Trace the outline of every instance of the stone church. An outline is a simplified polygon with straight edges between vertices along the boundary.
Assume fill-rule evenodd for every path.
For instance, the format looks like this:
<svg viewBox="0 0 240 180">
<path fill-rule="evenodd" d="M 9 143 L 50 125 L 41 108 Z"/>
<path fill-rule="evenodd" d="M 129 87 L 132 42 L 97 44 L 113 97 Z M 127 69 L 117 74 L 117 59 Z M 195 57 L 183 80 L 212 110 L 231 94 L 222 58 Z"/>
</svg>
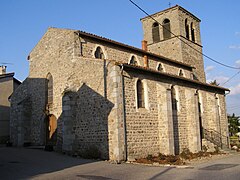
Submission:
<svg viewBox="0 0 240 180">
<path fill-rule="evenodd" d="M 118 162 L 160 153 L 165 154 L 179 154 L 186 148 L 193 152 L 198 152 L 205 146 L 214 144 L 221 148 L 228 147 L 228 127 L 226 109 L 225 96 L 228 89 L 206 83 L 200 33 L 200 19 L 180 6 L 177 5 L 152 15 L 156 22 L 150 17 L 141 18 L 144 35 L 141 49 L 85 32 L 77 30 L 49 28 L 42 38 L 29 54 L 28 59 L 30 66 L 29 76 L 14 93 L 11 98 L 11 142 L 16 146 L 33 145 L 44 145 L 58 151 L 73 154 L 82 155 L 92 153 L 104 159 L 110 159 Z"/>
</svg>

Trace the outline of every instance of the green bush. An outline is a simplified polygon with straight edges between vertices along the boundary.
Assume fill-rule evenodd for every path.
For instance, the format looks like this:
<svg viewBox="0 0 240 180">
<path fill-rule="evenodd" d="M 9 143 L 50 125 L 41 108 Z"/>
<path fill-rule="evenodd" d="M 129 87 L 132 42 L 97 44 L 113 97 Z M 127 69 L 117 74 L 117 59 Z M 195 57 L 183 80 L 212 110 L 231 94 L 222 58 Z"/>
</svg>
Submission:
<svg viewBox="0 0 240 180">
<path fill-rule="evenodd" d="M 186 159 L 191 159 L 191 158 L 193 154 L 194 153 L 190 152 L 191 151 L 187 148 L 184 148 L 182 152 L 180 153 L 180 157 Z"/>
<path fill-rule="evenodd" d="M 146 159 L 148 160 L 152 160 L 153 158 L 154 157 L 150 154 L 149 154 Z"/>
</svg>

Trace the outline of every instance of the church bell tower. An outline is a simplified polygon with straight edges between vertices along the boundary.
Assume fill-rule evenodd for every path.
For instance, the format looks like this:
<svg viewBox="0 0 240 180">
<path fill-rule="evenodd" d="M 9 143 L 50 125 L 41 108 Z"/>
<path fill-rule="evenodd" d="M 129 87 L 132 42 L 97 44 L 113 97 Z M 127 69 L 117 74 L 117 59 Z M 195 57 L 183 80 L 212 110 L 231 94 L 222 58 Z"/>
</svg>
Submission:
<svg viewBox="0 0 240 180">
<path fill-rule="evenodd" d="M 141 19 L 143 26 L 144 38 L 147 42 L 148 51 L 171 59 L 177 61 L 182 62 L 194 67 L 193 71 L 194 73 L 194 78 L 202 82 L 206 82 L 204 70 L 204 65 L 203 61 L 201 40 L 200 33 L 200 20 L 195 16 L 180 6 L 177 5 L 175 6 L 151 15 L 156 21 L 155 21 L 149 16 Z"/>
</svg>

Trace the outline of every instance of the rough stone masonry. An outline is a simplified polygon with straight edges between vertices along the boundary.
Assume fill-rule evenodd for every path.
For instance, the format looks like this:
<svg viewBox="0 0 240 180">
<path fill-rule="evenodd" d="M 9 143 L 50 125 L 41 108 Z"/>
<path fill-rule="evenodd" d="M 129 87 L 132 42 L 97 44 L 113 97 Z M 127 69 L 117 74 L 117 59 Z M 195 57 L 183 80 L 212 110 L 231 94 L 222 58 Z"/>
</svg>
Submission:
<svg viewBox="0 0 240 180">
<path fill-rule="evenodd" d="M 30 53 L 28 58 L 30 66 L 29 76 L 14 93 L 11 100 L 11 140 L 14 145 L 21 146 L 28 144 L 39 145 L 44 145 L 63 152 L 88 157 L 98 157 L 113 160 L 118 162 L 160 153 L 167 154 L 180 154 L 185 147 L 194 152 L 200 151 L 209 142 L 205 133 L 210 132 L 217 134 L 214 138 L 220 139 L 221 147 L 228 146 L 228 130 L 226 113 L 225 92 L 229 90 L 222 87 L 209 85 L 205 81 L 202 56 L 183 43 L 179 38 L 202 51 L 199 26 L 200 20 L 182 7 L 176 6 L 152 15 L 170 29 L 180 38 L 170 35 L 154 22 L 148 17 L 142 19 L 144 32 L 143 50 L 82 31 L 56 28 L 49 28 L 42 38 Z M 159 42 L 152 42 L 154 37 Z"/>
</svg>

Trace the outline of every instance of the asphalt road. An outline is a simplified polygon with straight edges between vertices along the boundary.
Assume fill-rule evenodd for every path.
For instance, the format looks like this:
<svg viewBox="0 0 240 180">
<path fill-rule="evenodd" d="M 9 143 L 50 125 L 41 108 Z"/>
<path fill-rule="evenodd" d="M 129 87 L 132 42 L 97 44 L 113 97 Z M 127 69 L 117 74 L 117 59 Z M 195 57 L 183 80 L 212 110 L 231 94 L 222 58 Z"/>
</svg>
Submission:
<svg viewBox="0 0 240 180">
<path fill-rule="evenodd" d="M 185 180 L 200 179 L 219 180 L 223 179 L 230 180 L 240 180 L 240 153 L 236 153 L 226 156 L 218 157 L 206 162 L 202 161 L 188 166 L 189 167 L 158 167 L 142 165 L 126 164 L 128 163 L 118 164 L 112 164 L 106 161 L 96 161 L 77 158 L 72 157 L 58 153 L 52 152 L 48 152 L 38 149 L 14 148 L 4 147 L 0 147 L 0 180 L 11 179 L 62 179 L 88 179 L 104 180 L 131 179 L 135 180 L 150 179 L 150 180 L 159 179 L 163 180 L 165 179 L 170 180 L 181 179 Z"/>
</svg>

